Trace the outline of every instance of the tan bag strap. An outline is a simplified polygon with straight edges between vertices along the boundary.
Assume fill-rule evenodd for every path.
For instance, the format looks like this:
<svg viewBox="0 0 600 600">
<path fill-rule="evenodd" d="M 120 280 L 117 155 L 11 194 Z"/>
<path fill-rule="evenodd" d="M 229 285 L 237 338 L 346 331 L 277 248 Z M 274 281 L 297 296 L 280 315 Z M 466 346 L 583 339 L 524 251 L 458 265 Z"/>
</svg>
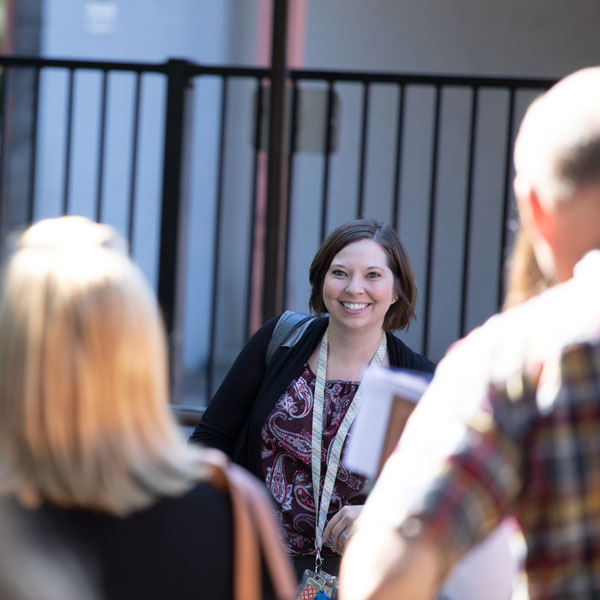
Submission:
<svg viewBox="0 0 600 600">
<path fill-rule="evenodd" d="M 296 598 L 297 582 L 290 562 L 283 550 L 277 524 L 274 518 L 272 505 L 263 486 L 249 473 L 237 465 L 231 463 L 227 457 L 218 450 L 206 450 L 207 461 L 213 468 L 211 481 L 218 489 L 228 492 L 231 498 L 234 534 L 234 600 L 262 600 L 262 581 L 261 554 L 265 559 L 266 567 L 271 580 L 277 600 L 292 600 Z"/>
</svg>

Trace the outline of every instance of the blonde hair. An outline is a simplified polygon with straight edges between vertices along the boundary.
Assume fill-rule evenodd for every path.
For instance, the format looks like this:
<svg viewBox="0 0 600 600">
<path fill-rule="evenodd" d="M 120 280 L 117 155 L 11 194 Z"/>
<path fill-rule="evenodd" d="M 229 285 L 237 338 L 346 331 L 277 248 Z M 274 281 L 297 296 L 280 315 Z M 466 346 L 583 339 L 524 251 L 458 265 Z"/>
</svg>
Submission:
<svg viewBox="0 0 600 600">
<path fill-rule="evenodd" d="M 201 474 L 199 452 L 185 444 L 169 411 L 165 337 L 155 298 L 138 268 L 126 257 L 124 242 L 112 228 L 78 217 L 64 217 L 37 222 L 21 235 L 5 267 L 0 304 L 0 423 L 1 489 L 33 501 L 47 500 L 60 506 L 77 506 L 123 515 L 151 504 L 158 496 L 184 493 Z"/>
<path fill-rule="evenodd" d="M 503 310 L 507 309 L 523 302 L 541 293 L 556 283 L 543 273 L 539 266 L 530 240 L 525 230 L 521 224 L 517 233 L 509 261 L 509 267 L 507 281 L 507 288 Z"/>
</svg>

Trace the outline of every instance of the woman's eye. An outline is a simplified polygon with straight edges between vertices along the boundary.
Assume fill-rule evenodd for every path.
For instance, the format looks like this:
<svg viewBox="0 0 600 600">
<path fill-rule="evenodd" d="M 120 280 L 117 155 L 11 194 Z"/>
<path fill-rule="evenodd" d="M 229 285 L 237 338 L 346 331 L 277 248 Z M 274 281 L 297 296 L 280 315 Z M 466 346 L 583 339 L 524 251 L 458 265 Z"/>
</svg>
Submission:
<svg viewBox="0 0 600 600">
<path fill-rule="evenodd" d="M 379 278 L 380 276 L 380 274 L 376 272 L 371 272 L 367 274 L 368 279 L 369 278 Z"/>
<path fill-rule="evenodd" d="M 334 270 L 333 272 L 332 270 L 332 275 L 340 277 L 345 275 L 345 272 L 344 272 L 340 270 Z"/>
</svg>

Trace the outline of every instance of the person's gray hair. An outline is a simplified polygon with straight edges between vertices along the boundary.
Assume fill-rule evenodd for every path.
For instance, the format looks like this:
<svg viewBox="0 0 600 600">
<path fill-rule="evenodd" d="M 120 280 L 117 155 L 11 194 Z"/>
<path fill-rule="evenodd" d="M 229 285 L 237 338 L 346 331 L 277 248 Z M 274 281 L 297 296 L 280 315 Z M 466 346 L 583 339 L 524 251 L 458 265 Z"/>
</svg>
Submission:
<svg viewBox="0 0 600 600">
<path fill-rule="evenodd" d="M 581 70 L 563 79 L 531 104 L 524 117 L 515 143 L 514 156 L 516 176 L 524 179 L 535 189 L 541 202 L 548 205 L 568 200 L 577 188 L 592 183 L 600 182 L 600 66 Z"/>
</svg>

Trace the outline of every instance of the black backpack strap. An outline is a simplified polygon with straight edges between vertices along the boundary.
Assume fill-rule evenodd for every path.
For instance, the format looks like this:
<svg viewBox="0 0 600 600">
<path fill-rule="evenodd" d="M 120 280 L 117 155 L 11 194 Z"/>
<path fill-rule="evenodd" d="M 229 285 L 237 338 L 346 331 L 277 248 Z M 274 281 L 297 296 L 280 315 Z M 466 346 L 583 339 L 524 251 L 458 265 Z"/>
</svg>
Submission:
<svg viewBox="0 0 600 600">
<path fill-rule="evenodd" d="M 280 317 L 274 329 L 265 354 L 265 362 L 268 370 L 271 361 L 278 349 L 283 346 L 288 347 L 293 347 L 302 336 L 310 323 L 314 320 L 314 316 L 291 311 L 285 311 Z"/>
</svg>

